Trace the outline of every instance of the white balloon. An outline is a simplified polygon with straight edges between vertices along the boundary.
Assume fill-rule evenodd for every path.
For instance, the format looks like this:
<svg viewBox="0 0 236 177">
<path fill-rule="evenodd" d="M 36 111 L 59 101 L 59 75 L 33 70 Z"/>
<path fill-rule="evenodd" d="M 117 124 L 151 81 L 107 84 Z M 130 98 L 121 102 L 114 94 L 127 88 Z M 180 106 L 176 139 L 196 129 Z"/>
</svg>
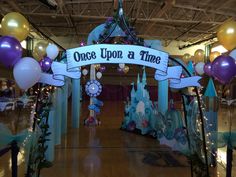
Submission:
<svg viewBox="0 0 236 177">
<path fill-rule="evenodd" d="M 124 63 L 120 63 L 119 66 L 122 70 L 125 66 L 125 64 Z"/>
<path fill-rule="evenodd" d="M 88 70 L 87 69 L 83 69 L 82 72 L 82 73 L 85 77 L 88 73 Z"/>
<path fill-rule="evenodd" d="M 54 44 L 49 44 L 46 49 L 47 57 L 48 57 L 53 60 L 58 56 L 59 52 L 59 51 L 58 47 Z"/>
<path fill-rule="evenodd" d="M 204 67 L 205 63 L 204 62 L 200 62 L 198 63 L 197 63 L 195 67 L 195 72 L 196 70 L 197 74 L 201 75 L 204 74 Z"/>
<path fill-rule="evenodd" d="M 236 60 L 236 49 L 235 49 L 231 51 L 229 55 L 230 56 Z"/>
<path fill-rule="evenodd" d="M 31 87 L 38 82 L 41 76 L 42 70 L 41 72 L 41 68 L 38 62 L 34 59 L 30 57 L 25 57 L 21 59 L 14 65 L 13 72 L 14 77 L 17 84 L 20 88 L 25 90 Z"/>
<path fill-rule="evenodd" d="M 102 73 L 101 72 L 97 72 L 96 75 L 96 76 L 99 80 L 102 76 Z"/>
</svg>

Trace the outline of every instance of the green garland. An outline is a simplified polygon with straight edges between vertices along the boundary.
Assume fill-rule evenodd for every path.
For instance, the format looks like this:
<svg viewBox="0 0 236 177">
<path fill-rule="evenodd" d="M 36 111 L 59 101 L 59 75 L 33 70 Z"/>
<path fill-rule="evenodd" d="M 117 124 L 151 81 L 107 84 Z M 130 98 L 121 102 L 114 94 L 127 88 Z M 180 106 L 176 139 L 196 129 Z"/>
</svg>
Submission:
<svg viewBox="0 0 236 177">
<path fill-rule="evenodd" d="M 46 160 L 45 157 L 45 153 L 48 147 L 45 143 L 51 140 L 47 137 L 52 133 L 49 130 L 48 119 L 51 105 L 52 105 L 51 99 L 52 89 L 51 87 L 45 87 L 40 90 L 38 90 L 39 92 L 38 94 L 37 105 L 35 109 L 36 110 L 34 114 L 34 123 L 35 127 L 34 129 L 37 136 L 36 140 L 34 142 L 32 147 L 31 148 L 28 165 L 26 177 L 40 176 L 40 170 L 44 168 L 48 168 L 52 166 L 52 163 Z"/>
<path fill-rule="evenodd" d="M 206 171 L 207 171 L 206 166 L 202 159 L 199 157 L 198 153 L 194 153 L 188 156 L 189 161 L 191 161 L 193 166 L 193 171 L 195 175 L 195 177 L 208 177 Z"/>
</svg>

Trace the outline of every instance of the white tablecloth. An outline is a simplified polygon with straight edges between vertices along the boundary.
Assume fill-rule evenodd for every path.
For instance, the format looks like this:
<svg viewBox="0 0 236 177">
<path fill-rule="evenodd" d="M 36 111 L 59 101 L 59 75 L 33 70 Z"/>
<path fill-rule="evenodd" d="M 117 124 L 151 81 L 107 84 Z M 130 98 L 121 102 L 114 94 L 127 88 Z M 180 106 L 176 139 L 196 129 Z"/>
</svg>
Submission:
<svg viewBox="0 0 236 177">
<path fill-rule="evenodd" d="M 12 105 L 14 106 L 12 106 L 7 109 L 12 110 L 16 109 L 15 108 L 15 102 L 13 101 L 6 101 L 4 102 L 0 102 L 0 111 L 2 111 L 6 110 L 6 106 L 10 103 L 14 104 Z M 9 108 L 10 108 L 11 109 L 9 109 Z"/>
</svg>

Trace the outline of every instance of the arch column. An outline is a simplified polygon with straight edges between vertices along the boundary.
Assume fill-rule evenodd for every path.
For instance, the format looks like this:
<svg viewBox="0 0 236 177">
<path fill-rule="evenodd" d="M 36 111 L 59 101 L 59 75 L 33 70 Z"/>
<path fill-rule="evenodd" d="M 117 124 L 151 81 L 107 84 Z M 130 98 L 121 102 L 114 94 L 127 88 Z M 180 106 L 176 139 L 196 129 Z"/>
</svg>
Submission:
<svg viewBox="0 0 236 177">
<path fill-rule="evenodd" d="M 67 120 L 68 104 L 68 78 L 65 78 L 65 83 L 63 87 L 62 88 L 62 122 L 61 126 L 62 132 L 60 133 L 64 134 L 67 133 Z"/>
<path fill-rule="evenodd" d="M 80 79 L 72 79 L 72 127 L 75 128 L 79 128 L 80 120 L 80 110 L 81 104 L 80 106 L 81 92 L 81 88 Z"/>
<path fill-rule="evenodd" d="M 158 111 L 162 113 L 164 116 L 165 114 L 168 109 L 168 80 L 164 80 L 162 81 L 158 81 Z"/>
</svg>

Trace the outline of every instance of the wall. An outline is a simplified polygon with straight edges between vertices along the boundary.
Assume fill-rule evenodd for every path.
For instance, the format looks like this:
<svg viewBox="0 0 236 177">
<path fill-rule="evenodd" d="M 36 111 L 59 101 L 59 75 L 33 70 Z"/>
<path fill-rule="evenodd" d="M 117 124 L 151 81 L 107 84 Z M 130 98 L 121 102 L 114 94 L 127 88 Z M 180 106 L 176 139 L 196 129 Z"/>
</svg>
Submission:
<svg viewBox="0 0 236 177">
<path fill-rule="evenodd" d="M 172 41 L 167 47 L 163 47 L 163 50 L 167 52 L 171 55 L 179 56 L 181 55 L 185 55 L 183 54 L 188 53 L 193 56 L 195 51 L 198 49 L 206 50 L 205 49 L 205 45 L 203 43 L 199 45 L 197 45 L 187 48 L 181 50 L 180 51 L 178 47 L 184 45 L 186 45 L 186 43 L 178 41 Z"/>
</svg>

